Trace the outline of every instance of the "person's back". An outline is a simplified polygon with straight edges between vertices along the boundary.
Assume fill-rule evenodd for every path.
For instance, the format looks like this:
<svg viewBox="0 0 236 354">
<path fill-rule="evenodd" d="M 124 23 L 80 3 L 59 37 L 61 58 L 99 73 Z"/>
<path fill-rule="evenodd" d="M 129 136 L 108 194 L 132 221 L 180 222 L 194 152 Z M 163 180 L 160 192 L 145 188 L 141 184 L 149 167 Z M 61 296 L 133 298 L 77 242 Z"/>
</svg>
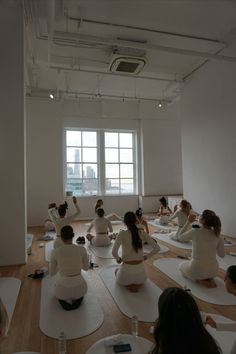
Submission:
<svg viewBox="0 0 236 354">
<path fill-rule="evenodd" d="M 94 223 L 94 227 L 97 235 L 98 234 L 108 234 L 108 231 L 110 231 L 110 226 L 111 224 L 109 220 L 105 217 L 99 217 L 99 216 L 95 218 Z"/>
<path fill-rule="evenodd" d="M 82 246 L 78 246 L 73 244 L 65 245 L 65 244 L 60 247 L 54 250 L 54 257 L 57 261 L 59 273 L 63 276 L 71 276 L 77 274 L 77 275 L 81 274 L 81 269 L 85 269 L 86 270 L 88 269 L 84 263 L 84 259 L 87 259 L 87 254 L 85 248 Z"/>
<path fill-rule="evenodd" d="M 209 262 L 216 262 L 217 246 L 218 244 L 223 241 L 220 237 L 216 237 L 213 230 L 200 227 L 202 228 L 191 230 L 192 235 L 192 245 L 193 243 L 192 258 L 194 259 Z"/>
</svg>

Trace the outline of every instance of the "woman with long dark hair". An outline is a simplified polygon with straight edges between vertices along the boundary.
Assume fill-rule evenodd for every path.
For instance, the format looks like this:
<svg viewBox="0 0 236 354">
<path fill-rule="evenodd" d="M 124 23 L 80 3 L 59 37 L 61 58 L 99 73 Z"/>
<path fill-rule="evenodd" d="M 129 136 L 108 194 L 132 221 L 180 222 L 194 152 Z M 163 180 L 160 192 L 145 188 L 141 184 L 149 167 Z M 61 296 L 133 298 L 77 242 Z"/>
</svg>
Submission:
<svg viewBox="0 0 236 354">
<path fill-rule="evenodd" d="M 154 328 L 155 347 L 149 354 L 220 354 L 221 352 L 215 341 L 205 328 L 197 305 L 193 297 L 184 290 L 180 288 L 166 288 L 160 296 L 158 304 L 159 315 Z"/>
<path fill-rule="evenodd" d="M 219 266 L 217 260 L 217 253 L 221 258 L 225 255 L 223 238 L 220 236 L 221 230 L 221 222 L 218 216 L 212 210 L 204 210 L 199 219 L 201 227 L 192 229 L 186 232 L 193 221 L 195 221 L 195 215 L 190 214 L 186 223 L 182 229 L 179 238 L 181 242 L 192 241 L 192 259 L 189 261 L 185 261 L 180 264 L 180 269 L 184 276 L 199 283 L 204 286 L 210 288 L 217 287 L 214 278 L 218 274 Z"/>
<path fill-rule="evenodd" d="M 132 212 L 127 212 L 124 217 L 124 222 L 129 230 L 121 230 L 115 241 L 112 252 L 113 256 L 117 261 L 117 263 L 122 263 L 120 268 L 116 270 L 116 275 L 117 281 L 120 285 L 124 285 L 126 288 L 132 292 L 137 292 L 143 284 L 147 278 L 147 277 L 143 261 L 152 256 L 160 250 L 159 245 L 146 233 L 142 230 L 137 228 L 137 222 L 136 215 Z M 143 249 L 143 243 L 147 243 L 151 245 L 153 249 L 152 251 L 145 255 L 144 256 Z M 118 251 L 121 246 L 122 252 L 122 257 L 119 256 Z"/>
</svg>

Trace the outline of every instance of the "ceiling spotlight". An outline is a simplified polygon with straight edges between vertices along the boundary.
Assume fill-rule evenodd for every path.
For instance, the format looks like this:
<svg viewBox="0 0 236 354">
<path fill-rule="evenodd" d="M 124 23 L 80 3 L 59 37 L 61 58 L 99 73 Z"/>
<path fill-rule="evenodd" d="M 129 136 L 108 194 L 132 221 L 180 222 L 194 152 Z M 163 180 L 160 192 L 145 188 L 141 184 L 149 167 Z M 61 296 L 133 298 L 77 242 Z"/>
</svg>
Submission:
<svg viewBox="0 0 236 354">
<path fill-rule="evenodd" d="M 54 99 L 54 94 L 50 93 L 49 95 L 50 99 Z"/>
<path fill-rule="evenodd" d="M 161 101 L 159 101 L 158 106 L 160 108 L 162 108 L 163 105 Z"/>
</svg>

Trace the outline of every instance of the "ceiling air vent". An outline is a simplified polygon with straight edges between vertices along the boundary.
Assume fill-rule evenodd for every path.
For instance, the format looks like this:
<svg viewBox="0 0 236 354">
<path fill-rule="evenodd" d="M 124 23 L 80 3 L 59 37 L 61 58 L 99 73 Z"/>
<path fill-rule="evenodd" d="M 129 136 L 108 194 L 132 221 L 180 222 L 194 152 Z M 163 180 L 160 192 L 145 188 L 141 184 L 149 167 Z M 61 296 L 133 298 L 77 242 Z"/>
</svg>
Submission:
<svg viewBox="0 0 236 354">
<path fill-rule="evenodd" d="M 127 56 L 122 56 L 118 54 L 117 54 L 112 57 L 112 59 L 110 63 L 109 69 L 111 72 L 120 73 L 124 73 L 133 74 L 133 75 L 137 74 L 141 71 L 144 66 L 146 62 L 144 58 L 135 57 Z"/>
</svg>

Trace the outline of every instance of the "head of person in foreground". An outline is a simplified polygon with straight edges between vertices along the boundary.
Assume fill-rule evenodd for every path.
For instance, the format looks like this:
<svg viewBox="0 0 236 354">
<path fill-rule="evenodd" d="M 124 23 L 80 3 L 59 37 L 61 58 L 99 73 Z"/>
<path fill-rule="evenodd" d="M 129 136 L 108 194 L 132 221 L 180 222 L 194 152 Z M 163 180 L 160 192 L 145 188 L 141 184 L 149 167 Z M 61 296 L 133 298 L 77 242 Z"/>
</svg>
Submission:
<svg viewBox="0 0 236 354">
<path fill-rule="evenodd" d="M 225 278 L 225 286 L 227 291 L 232 294 L 236 296 L 236 265 L 231 265 L 227 270 Z"/>
<path fill-rule="evenodd" d="M 221 352 L 214 339 L 205 328 L 197 305 L 193 297 L 189 293 L 184 290 L 179 288 L 172 287 L 164 290 L 162 294 L 160 295 L 158 304 L 159 316 L 156 322 L 154 330 L 155 348 L 149 353 L 152 354 L 220 354 Z"/>
</svg>

